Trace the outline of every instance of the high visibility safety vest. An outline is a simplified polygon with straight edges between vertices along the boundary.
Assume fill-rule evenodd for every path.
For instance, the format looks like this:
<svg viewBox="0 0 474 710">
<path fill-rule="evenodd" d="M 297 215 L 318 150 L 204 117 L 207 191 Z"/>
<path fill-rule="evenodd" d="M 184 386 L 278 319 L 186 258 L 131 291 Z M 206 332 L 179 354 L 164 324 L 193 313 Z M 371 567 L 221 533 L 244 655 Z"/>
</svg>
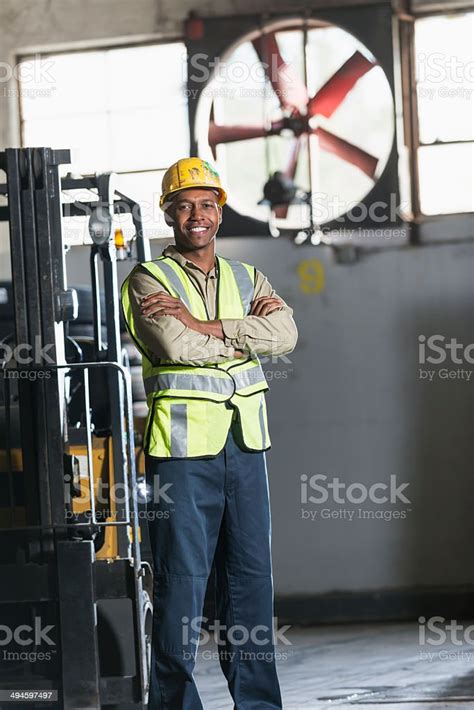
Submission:
<svg viewBox="0 0 474 710">
<path fill-rule="evenodd" d="M 128 290 L 130 275 L 123 284 L 121 294 L 124 317 L 127 328 L 142 356 L 142 371 L 149 410 L 145 430 L 145 452 L 151 456 L 162 458 L 189 458 L 215 456 L 224 446 L 234 413 L 238 413 L 244 447 L 251 451 L 262 451 L 271 447 L 264 393 L 269 388 L 257 355 L 198 366 L 177 364 L 165 359 L 157 360 L 138 336 L 131 307 Z M 239 261 L 217 257 L 217 307 L 216 318 L 242 318 L 248 314 L 253 297 L 255 268 Z M 209 320 L 205 302 L 199 291 L 179 263 L 170 257 L 163 256 L 155 260 L 141 264 L 170 294 L 181 299 L 193 315 L 200 320 Z"/>
</svg>

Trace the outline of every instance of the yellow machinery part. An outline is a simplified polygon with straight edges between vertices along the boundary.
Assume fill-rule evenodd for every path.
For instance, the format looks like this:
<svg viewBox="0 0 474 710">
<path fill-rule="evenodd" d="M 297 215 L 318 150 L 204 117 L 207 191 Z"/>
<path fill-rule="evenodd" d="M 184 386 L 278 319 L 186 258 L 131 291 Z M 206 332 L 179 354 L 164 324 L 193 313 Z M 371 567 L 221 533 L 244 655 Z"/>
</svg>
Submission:
<svg viewBox="0 0 474 710">
<path fill-rule="evenodd" d="M 124 491 L 115 489 L 115 481 L 113 463 L 112 437 L 100 437 L 92 436 L 92 468 L 94 475 L 94 493 L 96 513 L 96 521 L 101 522 L 113 522 L 117 520 L 117 508 L 116 501 L 117 495 L 123 497 Z M 80 495 L 70 497 L 71 512 L 74 517 L 91 511 L 90 488 L 88 475 L 87 450 L 86 445 L 67 445 L 64 452 L 79 459 L 80 475 L 74 486 L 79 489 Z M 117 528 L 109 524 L 105 529 L 104 542 L 96 552 L 96 559 L 106 559 L 111 561 L 118 559 Z M 23 471 L 22 449 L 12 449 L 10 453 L 12 472 L 18 473 Z M 136 447 L 136 461 L 137 475 L 142 476 L 145 472 L 145 457 L 142 447 Z M 8 528 L 11 524 L 12 519 L 10 509 L 0 507 L 0 527 Z M 24 526 L 26 521 L 25 511 L 24 507 L 16 506 L 14 513 L 15 526 Z M 0 475 L 6 475 L 8 464 L 7 452 L 0 449 Z M 128 529 L 129 540 L 133 542 L 133 531 L 130 525 Z M 139 528 L 140 541 L 141 543 L 141 533 Z"/>
</svg>

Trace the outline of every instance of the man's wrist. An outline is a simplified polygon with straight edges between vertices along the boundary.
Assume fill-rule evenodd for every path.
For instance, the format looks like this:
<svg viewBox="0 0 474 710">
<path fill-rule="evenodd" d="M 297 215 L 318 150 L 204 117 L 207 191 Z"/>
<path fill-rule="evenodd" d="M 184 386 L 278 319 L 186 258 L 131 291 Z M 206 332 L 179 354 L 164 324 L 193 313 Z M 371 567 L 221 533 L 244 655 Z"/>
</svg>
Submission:
<svg viewBox="0 0 474 710">
<path fill-rule="evenodd" d="M 224 341 L 225 337 L 221 321 L 220 320 L 206 321 L 195 319 L 195 323 L 193 329 L 201 334 L 215 337 Z M 242 349 L 238 349 L 233 346 L 227 346 L 229 353 L 232 351 L 235 358 L 243 358 L 246 356 L 244 351 Z"/>
<path fill-rule="evenodd" d="M 219 338 L 219 339 L 224 340 L 224 334 L 221 321 L 219 320 L 212 320 L 208 321 L 196 319 L 193 329 L 202 334 Z"/>
<path fill-rule="evenodd" d="M 205 321 L 202 321 L 196 318 L 194 318 L 192 329 L 193 330 L 201 334 L 205 334 L 205 328 L 204 330 Z"/>
</svg>

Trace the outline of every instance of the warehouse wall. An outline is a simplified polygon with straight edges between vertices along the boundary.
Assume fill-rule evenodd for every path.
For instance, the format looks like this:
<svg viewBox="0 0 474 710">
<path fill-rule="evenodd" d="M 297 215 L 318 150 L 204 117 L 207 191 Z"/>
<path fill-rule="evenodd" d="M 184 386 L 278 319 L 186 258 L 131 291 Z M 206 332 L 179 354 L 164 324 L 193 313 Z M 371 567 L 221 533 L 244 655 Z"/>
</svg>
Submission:
<svg viewBox="0 0 474 710">
<path fill-rule="evenodd" d="M 221 239 L 218 250 L 222 255 L 251 262 L 265 273 L 276 290 L 293 308 L 300 339 L 293 354 L 265 365 L 270 387 L 268 395 L 272 447 L 268 459 L 273 516 L 273 551 L 276 593 L 283 596 L 340 591 L 361 591 L 474 583 L 470 544 L 474 536 L 472 461 L 474 457 L 474 377 L 468 382 L 464 379 L 441 379 L 440 371 L 472 370 L 472 365 L 419 365 L 417 336 L 438 334 L 466 345 L 473 341 L 474 323 L 473 307 L 474 245 L 437 246 L 380 251 L 351 265 L 336 264 L 331 248 L 298 247 L 283 239 Z M 310 489 L 304 502 L 301 476 L 325 475 L 316 482 L 325 488 L 337 478 L 345 485 L 358 484 L 348 496 L 341 489 L 338 498 L 312 503 L 308 496 L 323 497 L 324 493 Z M 377 483 L 389 488 L 392 475 L 400 493 L 393 503 L 351 502 Z M 78 281 L 88 282 L 88 252 L 83 247 L 68 257 Z M 419 379 L 419 368 L 437 370 L 431 381 Z M 126 262 L 119 265 L 121 281 L 132 267 Z M 154 242 L 153 256 L 160 255 L 163 246 Z M 372 494 L 378 498 L 385 492 L 378 487 Z"/>
<path fill-rule="evenodd" d="M 300 336 L 297 348 L 286 360 L 268 364 L 270 419 L 273 447 L 268 456 L 273 514 L 275 589 L 281 595 L 396 588 L 414 586 L 473 583 L 470 546 L 474 531 L 470 502 L 473 497 L 473 428 L 472 381 L 443 379 L 436 373 L 432 382 L 419 379 L 418 336 L 438 333 L 466 344 L 472 340 L 473 246 L 458 244 L 381 252 L 346 267 L 335 263 L 330 248 L 297 247 L 282 239 L 240 239 L 220 243 L 220 253 L 252 262 L 266 273 L 278 292 L 293 306 Z M 120 39 L 135 40 L 178 34 L 192 0 L 181 2 L 146 0 L 24 1 L 0 0 L 0 59 L 13 62 L 15 53 L 48 46 L 55 49 L 74 43 L 79 47 Z M 327 477 L 318 483 L 356 483 L 358 495 L 374 484 L 388 485 L 392 475 L 403 496 L 390 503 L 366 502 L 359 504 L 333 496 L 324 502 L 312 502 L 304 487 L 315 474 Z M 19 146 L 17 101 L 5 95 L 0 89 L 0 145 Z M 203 14 L 255 11 L 255 2 L 212 0 L 199 7 Z M 87 249 L 70 252 L 67 263 L 74 268 L 74 283 L 87 281 Z M 0 231 L 0 279 L 9 272 L 5 233 Z M 259 9 L 284 7 L 288 2 L 259 0 Z M 122 279 L 130 265 L 120 265 Z M 153 245 L 156 255 L 162 250 L 159 244 Z"/>
</svg>

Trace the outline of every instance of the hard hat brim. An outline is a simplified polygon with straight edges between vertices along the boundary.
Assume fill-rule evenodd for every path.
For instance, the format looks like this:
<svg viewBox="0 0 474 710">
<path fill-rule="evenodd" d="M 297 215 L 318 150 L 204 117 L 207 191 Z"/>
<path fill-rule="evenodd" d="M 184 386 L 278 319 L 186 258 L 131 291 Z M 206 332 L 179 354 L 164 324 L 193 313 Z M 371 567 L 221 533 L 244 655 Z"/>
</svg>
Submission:
<svg viewBox="0 0 474 710">
<path fill-rule="evenodd" d="M 207 184 L 199 183 L 193 183 L 195 184 L 179 187 L 161 196 L 160 201 L 160 207 L 164 212 L 171 206 L 174 197 L 180 192 L 191 189 L 204 189 L 211 190 L 218 195 L 218 204 L 220 208 L 227 202 L 227 194 L 221 187 L 212 187 Z"/>
</svg>

